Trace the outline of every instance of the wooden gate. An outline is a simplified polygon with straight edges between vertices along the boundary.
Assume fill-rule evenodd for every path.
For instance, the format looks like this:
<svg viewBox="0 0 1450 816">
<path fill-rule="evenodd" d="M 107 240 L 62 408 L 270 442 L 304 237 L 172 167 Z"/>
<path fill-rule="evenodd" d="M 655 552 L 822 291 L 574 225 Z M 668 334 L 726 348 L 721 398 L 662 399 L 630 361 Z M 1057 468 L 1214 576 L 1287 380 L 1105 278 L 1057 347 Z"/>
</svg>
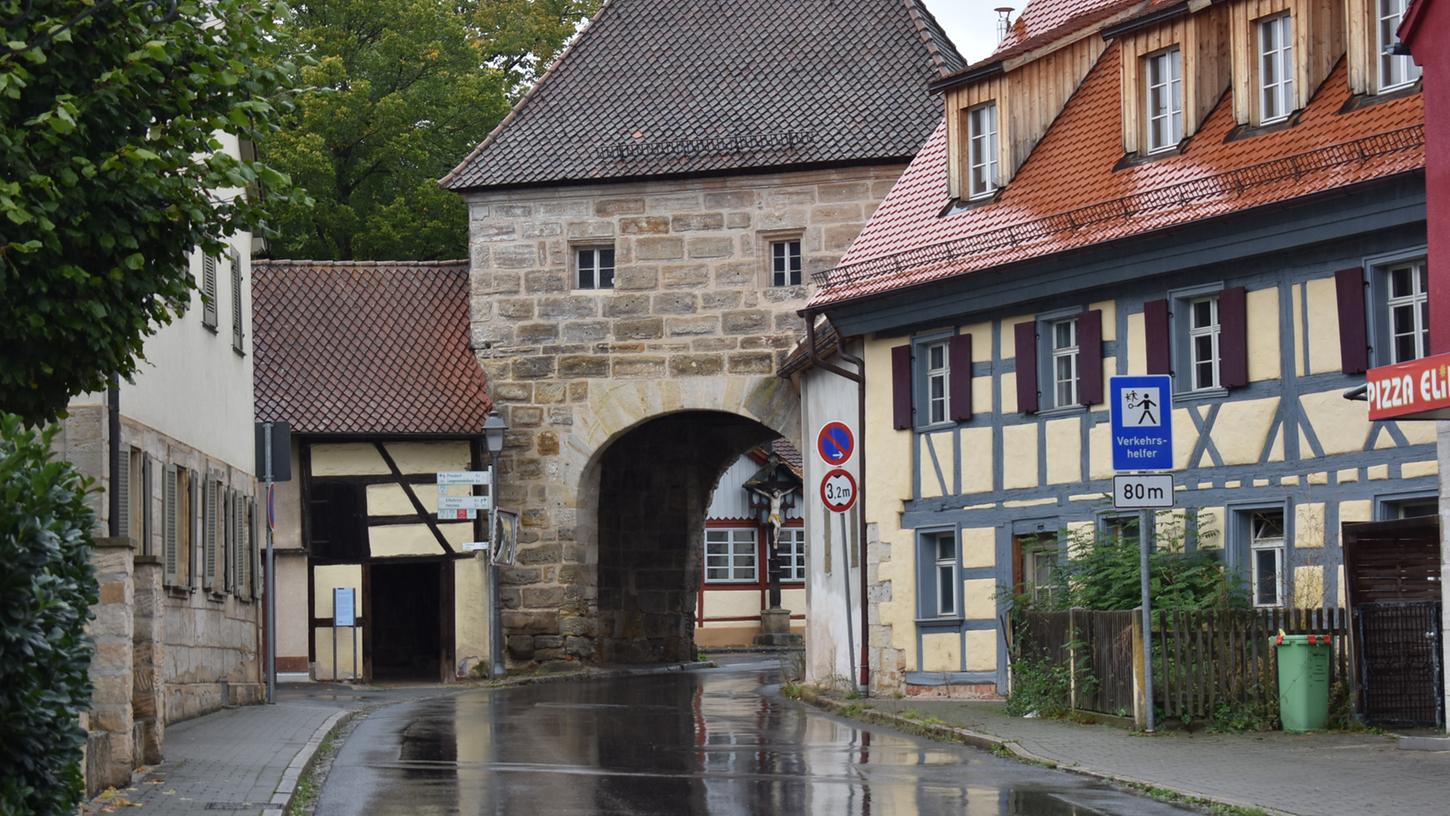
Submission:
<svg viewBox="0 0 1450 816">
<path fill-rule="evenodd" d="M 1373 723 L 1402 726 L 1438 726 L 1444 723 L 1443 675 L 1440 588 L 1440 543 L 1438 518 L 1431 517 L 1395 521 L 1344 525 L 1344 544 L 1348 597 L 1354 616 L 1359 691 L 1358 704 L 1361 717 Z"/>
</svg>

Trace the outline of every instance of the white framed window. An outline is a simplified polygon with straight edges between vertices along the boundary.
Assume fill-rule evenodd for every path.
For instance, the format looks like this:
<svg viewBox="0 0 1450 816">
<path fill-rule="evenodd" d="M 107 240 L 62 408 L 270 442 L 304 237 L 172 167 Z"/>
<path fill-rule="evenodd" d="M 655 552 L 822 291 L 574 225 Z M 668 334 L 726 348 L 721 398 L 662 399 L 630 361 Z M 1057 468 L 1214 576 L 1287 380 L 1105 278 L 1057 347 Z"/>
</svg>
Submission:
<svg viewBox="0 0 1450 816">
<path fill-rule="evenodd" d="M 1078 404 L 1079 367 L 1080 353 L 1077 317 L 1051 322 L 1049 326 L 1051 342 L 1051 373 L 1053 385 L 1054 406 L 1061 408 Z"/>
<path fill-rule="evenodd" d="M 1188 321 L 1188 350 L 1191 390 L 1213 389 L 1219 386 L 1220 330 L 1218 309 L 1219 299 L 1217 295 L 1189 299 L 1187 303 Z"/>
<path fill-rule="evenodd" d="M 1414 83 L 1420 77 L 1421 69 L 1410 56 L 1392 54 L 1391 49 L 1399 42 L 1396 34 L 1410 0 L 1376 0 L 1377 28 L 1376 50 L 1378 55 L 1378 92 L 1384 92 L 1404 87 Z"/>
<path fill-rule="evenodd" d="M 1141 540 L 1141 518 L 1137 513 L 1121 515 L 1107 515 L 1100 518 L 1099 531 L 1101 536 L 1110 541 L 1126 545 L 1137 546 Z"/>
<path fill-rule="evenodd" d="M 712 583 L 747 583 L 757 581 L 757 528 L 738 528 L 706 529 L 705 534 L 706 552 L 705 581 Z"/>
<path fill-rule="evenodd" d="M 969 184 L 969 198 L 976 199 L 992 195 L 999 188 L 997 107 L 993 101 L 967 110 Z"/>
<path fill-rule="evenodd" d="M 934 424 L 944 422 L 949 415 L 949 398 L 950 365 L 947 342 L 929 344 L 925 349 L 927 359 L 926 372 L 927 400 L 928 409 L 927 414 L 929 423 Z"/>
<path fill-rule="evenodd" d="M 775 240 L 770 243 L 772 280 L 772 287 L 800 286 L 802 281 L 801 239 Z"/>
<path fill-rule="evenodd" d="M 1293 22 L 1291 14 L 1283 14 L 1263 20 L 1258 23 L 1260 124 L 1268 124 L 1286 119 L 1295 108 L 1293 38 Z"/>
<path fill-rule="evenodd" d="M 576 287 L 580 289 L 614 289 L 615 265 L 615 252 L 613 247 L 581 247 L 576 249 Z"/>
<path fill-rule="evenodd" d="M 940 617 L 953 617 L 959 615 L 956 542 L 954 535 L 941 535 L 935 537 L 933 544 L 934 566 L 933 577 L 933 587 L 936 601 L 935 608 L 936 615 Z"/>
<path fill-rule="evenodd" d="M 1250 536 L 1250 586 L 1254 607 L 1271 607 L 1282 606 L 1285 593 L 1284 580 L 1284 558 L 1285 548 L 1284 511 L 1280 509 L 1251 511 L 1248 519 Z"/>
<path fill-rule="evenodd" d="M 1382 279 L 1380 288 L 1384 295 L 1381 315 L 1385 323 L 1389 362 L 1398 363 L 1418 359 L 1428 354 L 1429 326 L 1428 301 L 1428 275 L 1425 261 L 1420 259 L 1386 266 L 1377 270 Z"/>
<path fill-rule="evenodd" d="M 1026 574 L 1026 589 L 1035 603 L 1049 603 L 1055 593 L 1056 585 L 1057 556 L 1055 544 L 1039 544 L 1024 551 L 1024 567 Z"/>
<path fill-rule="evenodd" d="M 1147 134 L 1147 154 L 1172 149 L 1183 139 L 1183 116 L 1182 63 L 1180 48 L 1173 48 L 1162 52 L 1144 57 L 1145 118 Z"/>
<path fill-rule="evenodd" d="M 777 543 L 781 565 L 781 580 L 788 582 L 800 582 L 806 579 L 805 530 L 800 527 L 785 527 L 780 530 Z"/>
</svg>

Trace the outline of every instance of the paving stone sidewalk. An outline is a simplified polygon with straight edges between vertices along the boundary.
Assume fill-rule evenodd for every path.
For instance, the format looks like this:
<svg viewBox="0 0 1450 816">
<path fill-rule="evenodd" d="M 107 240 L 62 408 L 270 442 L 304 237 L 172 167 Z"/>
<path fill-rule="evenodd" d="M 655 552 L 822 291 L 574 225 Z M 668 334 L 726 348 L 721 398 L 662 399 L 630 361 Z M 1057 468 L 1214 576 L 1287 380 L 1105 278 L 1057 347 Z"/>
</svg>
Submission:
<svg viewBox="0 0 1450 816">
<path fill-rule="evenodd" d="M 1111 725 L 1083 725 L 1060 721 L 1009 717 L 998 703 L 873 698 L 859 702 L 882 712 L 899 714 L 913 710 L 922 717 L 934 717 L 947 724 L 1004 740 L 1033 756 L 1077 771 L 1160 787 L 1225 804 L 1306 816 L 1378 814 L 1442 816 L 1450 811 L 1450 752 L 1401 751 L 1392 737 L 1364 733 L 1290 734 L 1213 734 L 1172 731 L 1151 735 L 1135 734 Z"/>
<path fill-rule="evenodd" d="M 165 738 L 165 760 L 127 788 L 91 801 L 82 810 L 86 814 L 122 813 L 149 816 L 231 813 L 241 816 L 262 816 L 295 758 L 326 722 L 340 712 L 423 695 L 448 693 L 437 687 L 357 689 L 341 685 L 310 684 L 279 687 L 277 704 L 227 709 L 167 727 Z"/>
</svg>

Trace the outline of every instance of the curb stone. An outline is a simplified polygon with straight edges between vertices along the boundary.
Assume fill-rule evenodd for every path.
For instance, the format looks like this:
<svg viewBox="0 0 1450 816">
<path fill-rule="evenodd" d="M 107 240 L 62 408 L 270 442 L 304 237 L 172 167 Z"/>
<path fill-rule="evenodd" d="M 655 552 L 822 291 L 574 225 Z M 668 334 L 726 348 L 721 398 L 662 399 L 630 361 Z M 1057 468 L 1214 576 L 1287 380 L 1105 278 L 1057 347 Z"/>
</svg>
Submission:
<svg viewBox="0 0 1450 816">
<path fill-rule="evenodd" d="M 893 728 L 937 741 L 962 744 L 993 752 L 1006 752 L 1018 760 L 1072 773 L 1117 785 L 1168 791 L 1189 801 L 1257 811 L 1272 816 L 1298 816 L 1293 813 L 1221 796 L 1210 796 L 1159 781 L 1102 772 L 1042 756 L 1024 747 L 1015 741 L 968 729 L 942 724 L 931 724 L 868 708 L 848 714 L 843 711 L 852 705 L 835 700 L 807 687 L 801 687 L 800 701 L 842 717 Z"/>
<path fill-rule="evenodd" d="M 276 789 L 268 806 L 263 809 L 262 816 L 282 816 L 295 797 L 297 784 L 303 774 L 311 763 L 322 743 L 351 711 L 342 710 L 333 714 L 317 728 L 307 742 L 292 759 Z"/>
</svg>

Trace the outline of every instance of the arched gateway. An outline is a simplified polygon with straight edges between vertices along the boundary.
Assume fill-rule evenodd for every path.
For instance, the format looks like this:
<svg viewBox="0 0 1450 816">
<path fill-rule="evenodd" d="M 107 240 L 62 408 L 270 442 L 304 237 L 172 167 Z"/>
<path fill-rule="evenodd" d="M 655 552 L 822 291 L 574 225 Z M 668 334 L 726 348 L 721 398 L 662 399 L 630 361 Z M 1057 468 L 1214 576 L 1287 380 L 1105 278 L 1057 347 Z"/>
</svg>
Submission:
<svg viewBox="0 0 1450 816">
<path fill-rule="evenodd" d="M 798 398 L 774 371 L 796 340 L 812 272 L 831 268 L 941 117 L 925 86 L 940 74 L 962 67 L 961 59 L 917 0 L 867 0 L 843 15 L 835 0 L 740 0 L 725 6 L 672 0 L 610 0 L 529 95 L 442 184 L 464 195 L 470 210 L 471 341 L 510 429 L 501 468 L 500 503 L 523 511 L 518 563 L 501 574 L 507 654 L 511 662 L 587 659 L 624 662 L 680 659 L 692 655 L 692 621 L 705 509 L 721 471 L 749 447 L 778 436 L 800 441 Z"/>
</svg>

